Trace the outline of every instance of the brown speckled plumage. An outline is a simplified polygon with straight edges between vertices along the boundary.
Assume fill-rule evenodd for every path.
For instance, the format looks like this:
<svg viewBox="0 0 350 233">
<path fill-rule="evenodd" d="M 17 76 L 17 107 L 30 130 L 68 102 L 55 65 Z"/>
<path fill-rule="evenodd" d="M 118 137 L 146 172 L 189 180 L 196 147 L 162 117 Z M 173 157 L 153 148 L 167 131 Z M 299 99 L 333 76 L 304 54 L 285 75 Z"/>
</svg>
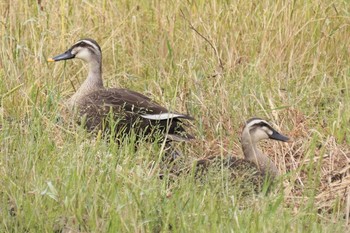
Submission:
<svg viewBox="0 0 350 233">
<path fill-rule="evenodd" d="M 122 131 L 125 133 L 129 133 L 131 129 L 135 130 L 137 134 L 141 133 L 145 135 L 151 134 L 154 130 L 163 132 L 167 131 L 169 135 L 177 134 L 185 139 L 192 139 L 193 137 L 185 132 L 180 119 L 178 118 L 163 120 L 152 120 L 141 117 L 142 115 L 149 114 L 155 114 L 168 113 L 167 109 L 154 102 L 149 98 L 139 93 L 125 89 L 120 89 L 113 88 L 109 89 L 101 90 L 86 95 L 79 103 L 79 112 L 81 116 L 85 116 L 85 125 L 88 130 L 101 129 L 106 126 L 109 114 L 113 114 L 113 120 L 119 122 L 116 125 L 116 131 Z M 181 118 L 192 120 L 193 118 L 184 114 Z"/>
</svg>

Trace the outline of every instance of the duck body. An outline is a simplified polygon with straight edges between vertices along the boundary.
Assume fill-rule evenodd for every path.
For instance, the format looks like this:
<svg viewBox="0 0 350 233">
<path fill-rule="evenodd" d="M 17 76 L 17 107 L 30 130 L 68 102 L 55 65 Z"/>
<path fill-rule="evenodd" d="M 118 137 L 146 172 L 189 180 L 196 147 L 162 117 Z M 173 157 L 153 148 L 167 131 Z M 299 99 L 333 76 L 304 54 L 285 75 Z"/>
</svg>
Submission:
<svg viewBox="0 0 350 233">
<path fill-rule="evenodd" d="M 186 141 L 194 138 L 187 134 L 183 126 L 181 119 L 193 120 L 194 119 L 186 114 L 181 114 L 169 112 L 166 108 L 153 101 L 145 95 L 131 90 L 120 88 L 105 88 L 103 84 L 102 75 L 102 55 L 101 48 L 94 39 L 82 39 L 77 42 L 69 49 L 64 53 L 47 60 L 53 62 L 77 58 L 83 60 L 88 64 L 89 68 L 88 76 L 73 96 L 67 102 L 67 106 L 73 111 L 78 114 L 79 119 L 78 122 L 83 123 L 87 130 L 92 131 L 98 130 L 109 131 L 114 131 L 115 133 L 128 134 L 132 129 L 138 135 L 149 136 L 153 137 L 156 134 L 160 134 L 168 141 Z"/>
<path fill-rule="evenodd" d="M 103 89 L 90 93 L 76 103 L 78 110 L 80 116 L 84 116 L 85 121 L 84 124 L 86 128 L 90 131 L 98 129 L 102 130 L 108 126 L 110 120 L 116 122 L 114 131 L 128 134 L 132 129 L 138 135 L 152 135 L 158 132 L 167 133 L 168 139 L 176 141 L 187 140 L 194 138 L 185 132 L 180 119 L 187 119 L 192 120 L 193 118 L 187 115 L 174 113 L 169 113 L 167 109 L 158 104 L 147 97 L 139 93 L 125 89 L 110 88 L 112 89 Z"/>
<path fill-rule="evenodd" d="M 202 181 L 206 182 L 210 182 L 214 175 L 215 176 L 214 180 L 218 179 L 217 174 L 226 174 L 230 182 L 233 186 L 237 187 L 245 193 L 247 194 L 251 191 L 258 192 L 262 191 L 262 187 L 264 186 L 265 178 L 266 178 L 254 163 L 244 159 L 234 156 L 221 157 L 219 156 L 211 156 L 204 159 L 200 159 L 196 161 L 196 167 L 195 174 L 196 178 Z M 222 179 L 221 175 L 219 179 Z"/>
</svg>

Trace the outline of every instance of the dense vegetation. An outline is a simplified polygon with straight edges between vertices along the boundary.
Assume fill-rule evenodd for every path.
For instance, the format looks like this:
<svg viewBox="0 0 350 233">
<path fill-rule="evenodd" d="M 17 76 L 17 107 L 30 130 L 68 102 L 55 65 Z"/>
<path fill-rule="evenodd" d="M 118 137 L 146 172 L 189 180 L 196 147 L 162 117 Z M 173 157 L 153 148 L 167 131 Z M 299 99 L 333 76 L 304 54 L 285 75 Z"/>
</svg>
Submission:
<svg viewBox="0 0 350 233">
<path fill-rule="evenodd" d="M 350 127 L 349 60 L 350 8 L 346 0 L 324 1 L 223 1 L 160 1 L 106 0 L 84 1 L 24 1 L 12 0 L 0 2 L 0 94 L 1 98 L 0 169 L 0 232 L 263 232 L 344 232 L 349 225 L 350 201 Z M 107 87 L 124 87 L 146 94 L 171 109 L 189 114 L 196 118 L 190 130 L 197 138 L 194 142 L 178 145 L 189 161 L 211 155 L 224 156 L 233 154 L 242 157 L 239 140 L 242 125 L 249 117 L 258 116 L 273 122 L 280 131 L 294 139 L 289 143 L 266 142 L 262 148 L 277 164 L 282 176 L 270 192 L 254 193 L 244 179 L 232 183 L 225 168 L 198 181 L 191 172 L 176 179 L 166 175 L 162 180 L 158 177 L 163 150 L 161 146 L 141 142 L 136 151 L 133 138 L 126 137 L 121 145 L 99 137 L 93 137 L 80 128 L 60 122 L 61 103 L 71 95 L 85 77 L 86 69 L 79 60 L 48 64 L 45 59 L 63 52 L 79 39 L 86 37 L 95 38 L 102 47 L 104 80 Z"/>
</svg>

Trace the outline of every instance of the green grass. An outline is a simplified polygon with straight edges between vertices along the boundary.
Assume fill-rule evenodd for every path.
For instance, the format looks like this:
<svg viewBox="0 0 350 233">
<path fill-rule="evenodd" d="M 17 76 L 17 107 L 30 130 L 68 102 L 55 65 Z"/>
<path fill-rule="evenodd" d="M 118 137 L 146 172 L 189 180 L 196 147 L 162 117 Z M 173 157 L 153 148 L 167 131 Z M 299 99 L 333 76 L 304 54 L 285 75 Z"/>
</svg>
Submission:
<svg viewBox="0 0 350 233">
<path fill-rule="evenodd" d="M 350 149 L 349 142 L 350 101 L 349 88 L 350 65 L 349 57 L 350 13 L 347 1 L 275 1 L 265 0 L 257 2 L 237 1 L 113 1 L 107 0 L 85 1 L 15 1 L 0 2 L 0 115 L 1 119 L 0 150 L 0 232 L 141 232 L 345 232 L 350 221 L 344 212 L 349 206 L 348 195 Z M 144 93 L 171 109 L 190 114 L 196 118 L 191 129 L 197 141 L 180 146 L 188 161 L 209 155 L 241 154 L 239 136 L 244 121 L 253 116 L 259 116 L 277 124 L 280 131 L 294 139 L 289 144 L 265 143 L 263 148 L 277 164 L 282 174 L 281 180 L 269 194 L 249 194 L 230 182 L 225 170 L 212 174 L 202 182 L 196 181 L 192 173 L 172 181 L 167 175 L 161 181 L 158 177 L 160 158 L 163 152 L 159 146 L 141 142 L 136 151 L 133 139 L 126 138 L 121 145 L 92 137 L 81 128 L 63 124 L 60 120 L 60 104 L 71 95 L 85 77 L 86 71 L 81 62 L 74 60 L 52 64 L 46 63 L 47 58 L 65 51 L 77 40 L 86 37 L 95 38 L 103 49 L 103 77 L 107 87 L 120 86 Z"/>
</svg>

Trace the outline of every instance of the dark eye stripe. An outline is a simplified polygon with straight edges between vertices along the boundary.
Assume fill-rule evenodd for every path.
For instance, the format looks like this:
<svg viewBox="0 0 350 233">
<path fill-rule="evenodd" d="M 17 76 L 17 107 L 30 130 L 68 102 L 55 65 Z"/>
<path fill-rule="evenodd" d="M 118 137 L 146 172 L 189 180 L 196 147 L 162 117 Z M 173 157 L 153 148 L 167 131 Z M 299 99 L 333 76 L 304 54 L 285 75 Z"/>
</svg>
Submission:
<svg viewBox="0 0 350 233">
<path fill-rule="evenodd" d="M 97 42 L 91 39 L 84 39 L 82 40 L 81 40 L 74 45 L 73 45 L 71 49 L 73 49 L 77 47 L 87 48 L 92 52 L 95 54 L 98 52 L 96 51 L 101 52 L 100 46 L 97 43 Z"/>
<path fill-rule="evenodd" d="M 101 49 L 97 42 L 95 40 L 88 38 L 84 39 L 83 40 L 82 38 L 81 43 L 86 43 L 84 44 L 89 45 L 93 47 L 101 52 Z"/>
<path fill-rule="evenodd" d="M 73 46 L 74 47 L 79 47 L 90 48 L 94 49 L 93 46 L 90 45 L 82 41 L 82 42 L 79 43 Z"/>
<path fill-rule="evenodd" d="M 257 123 L 253 125 L 252 124 L 252 128 L 256 128 L 261 127 L 259 128 L 265 127 L 273 131 L 275 130 L 268 124 L 264 122 L 260 122 L 258 123 Z"/>
<path fill-rule="evenodd" d="M 260 118 L 255 117 L 250 119 L 246 122 L 246 125 L 249 125 L 250 123 L 250 127 L 259 127 L 257 126 L 261 127 L 266 126 L 264 127 L 272 128 L 271 125 L 264 120 Z"/>
<path fill-rule="evenodd" d="M 267 124 L 263 122 L 259 122 L 252 125 L 254 127 L 260 127 L 267 126 Z"/>
<path fill-rule="evenodd" d="M 76 47 L 85 48 L 87 49 L 91 52 L 89 53 L 96 54 L 97 54 L 96 48 L 93 46 L 89 44 L 84 42 L 83 40 L 82 42 L 80 42 L 74 45 L 71 49 L 78 48 Z"/>
<path fill-rule="evenodd" d="M 255 124 L 254 125 L 254 126 L 258 126 L 263 127 L 263 126 L 270 127 L 269 125 L 264 122 L 260 122 Z"/>
</svg>

